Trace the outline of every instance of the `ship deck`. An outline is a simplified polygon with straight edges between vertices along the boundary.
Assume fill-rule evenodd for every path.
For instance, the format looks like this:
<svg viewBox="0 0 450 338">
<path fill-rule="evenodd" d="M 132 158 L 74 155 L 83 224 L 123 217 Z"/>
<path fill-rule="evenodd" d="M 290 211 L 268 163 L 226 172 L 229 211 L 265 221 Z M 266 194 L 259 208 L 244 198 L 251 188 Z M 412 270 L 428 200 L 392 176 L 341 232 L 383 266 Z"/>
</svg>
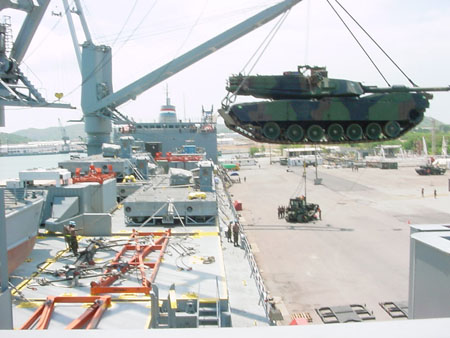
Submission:
<svg viewBox="0 0 450 338">
<path fill-rule="evenodd" d="M 127 241 L 133 229 L 140 232 L 154 232 L 170 230 L 171 235 L 153 284 L 158 287 L 160 301 L 167 300 L 171 286 L 175 285 L 175 294 L 178 300 L 195 299 L 207 301 L 219 299 L 230 304 L 231 323 L 233 327 L 269 326 L 269 322 L 261 305 L 258 289 L 252 278 L 251 269 L 244 250 L 240 247 L 235 247 L 224 239 L 224 232 L 226 225 L 233 217 L 230 206 L 222 203 L 219 220 L 215 226 L 177 226 L 173 227 L 155 226 L 146 226 L 138 228 L 125 225 L 123 209 L 119 207 L 112 215 L 112 236 L 103 238 L 79 237 L 80 253 L 94 240 L 102 242 L 94 257 L 95 265 L 83 273 L 75 285 L 72 278 L 65 280 L 66 276 L 62 271 L 74 266 L 77 258 L 67 249 L 64 239 L 59 233 L 49 234 L 41 231 L 31 256 L 17 269 L 12 273 L 10 280 L 15 287 L 12 291 L 14 328 L 18 328 L 29 319 L 38 306 L 42 304 L 48 296 L 89 296 L 91 292 L 90 282 L 97 282 L 102 278 L 98 274 L 102 271 L 94 268 L 106 267 Z M 131 291 L 119 293 L 108 293 L 111 297 L 111 306 L 105 311 L 98 325 L 98 329 L 141 329 L 148 328 L 151 316 L 151 298 L 144 293 Z M 57 304 L 48 329 L 62 329 L 86 310 L 86 302 L 76 304 Z M 142 285 L 138 270 L 133 270 L 121 276 L 114 286 L 137 288 Z M 156 262 L 161 251 L 156 251 L 147 256 L 144 262 Z M 219 187 L 217 193 L 223 196 L 225 192 Z M 156 242 L 160 237 L 156 236 L 152 239 Z"/>
</svg>

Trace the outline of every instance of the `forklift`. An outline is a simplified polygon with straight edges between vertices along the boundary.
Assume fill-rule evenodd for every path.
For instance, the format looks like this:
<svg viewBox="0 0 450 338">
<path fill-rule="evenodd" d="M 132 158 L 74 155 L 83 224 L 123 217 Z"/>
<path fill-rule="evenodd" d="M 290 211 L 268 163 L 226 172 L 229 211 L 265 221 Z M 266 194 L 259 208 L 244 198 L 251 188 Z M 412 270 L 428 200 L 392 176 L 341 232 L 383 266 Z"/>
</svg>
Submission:
<svg viewBox="0 0 450 338">
<path fill-rule="evenodd" d="M 291 198 L 289 201 L 289 206 L 286 208 L 285 221 L 290 222 L 307 223 L 316 220 L 316 214 L 318 211 L 320 215 L 320 208 L 318 204 L 311 203 L 307 203 L 306 196 L 306 165 L 304 165 L 304 170 L 303 175 L 305 187 L 305 195 L 299 197 Z"/>
<path fill-rule="evenodd" d="M 286 210 L 286 215 L 285 217 L 286 221 L 290 222 L 307 223 L 312 221 L 316 219 L 315 215 L 319 210 L 319 204 L 307 203 L 305 195 L 300 197 L 292 198 L 289 200 L 289 204 Z"/>
</svg>

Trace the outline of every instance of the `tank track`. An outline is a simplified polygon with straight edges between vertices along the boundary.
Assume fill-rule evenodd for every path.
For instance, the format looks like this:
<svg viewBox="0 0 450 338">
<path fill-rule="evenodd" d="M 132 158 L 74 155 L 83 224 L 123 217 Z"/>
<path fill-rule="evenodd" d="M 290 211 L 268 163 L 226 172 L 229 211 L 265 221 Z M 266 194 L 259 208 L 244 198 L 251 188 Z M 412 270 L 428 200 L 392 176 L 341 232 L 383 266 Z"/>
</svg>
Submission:
<svg viewBox="0 0 450 338">
<path fill-rule="evenodd" d="M 397 139 L 418 125 L 421 121 L 417 123 L 412 123 L 405 121 L 409 124 L 403 127 L 396 137 L 389 137 L 382 133 L 381 133 L 379 138 L 375 139 L 369 139 L 364 135 L 361 139 L 355 140 L 350 139 L 345 135 L 341 140 L 332 140 L 327 138 L 326 131 L 324 131 L 324 137 L 319 141 L 311 141 L 305 135 L 301 141 L 292 141 L 285 137 L 283 132 L 277 139 L 272 139 L 264 136 L 261 126 L 256 126 L 251 124 L 241 125 L 236 124 L 232 125 L 226 124 L 228 128 L 256 142 L 275 144 L 294 144 L 313 145 L 349 144 L 383 142 Z"/>
</svg>

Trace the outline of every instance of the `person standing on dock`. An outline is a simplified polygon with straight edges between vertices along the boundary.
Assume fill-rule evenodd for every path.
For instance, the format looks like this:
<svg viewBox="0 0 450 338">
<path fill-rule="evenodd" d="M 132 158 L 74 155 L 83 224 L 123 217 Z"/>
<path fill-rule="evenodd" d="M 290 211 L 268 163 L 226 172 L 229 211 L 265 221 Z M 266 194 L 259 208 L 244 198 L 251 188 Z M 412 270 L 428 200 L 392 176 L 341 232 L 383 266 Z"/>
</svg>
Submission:
<svg viewBox="0 0 450 338">
<path fill-rule="evenodd" d="M 232 242 L 231 233 L 232 235 L 232 227 L 233 223 L 234 222 L 230 221 L 226 232 L 227 241 L 230 242 Z"/>
<path fill-rule="evenodd" d="M 68 223 L 69 224 L 64 226 L 63 233 L 66 242 L 70 250 L 72 250 L 73 253 L 76 257 L 78 254 L 78 244 L 77 240 L 76 229 L 75 228 L 76 224 L 73 220 Z"/>
<path fill-rule="evenodd" d="M 424 188 L 422 188 L 421 191 L 421 196 L 424 197 Z"/>
<path fill-rule="evenodd" d="M 435 188 L 434 190 L 434 196 L 435 200 L 437 196 L 437 192 Z"/>
<path fill-rule="evenodd" d="M 235 222 L 232 229 L 233 230 L 233 234 L 234 246 L 239 246 L 238 242 L 239 232 L 239 226 L 237 222 Z"/>
</svg>

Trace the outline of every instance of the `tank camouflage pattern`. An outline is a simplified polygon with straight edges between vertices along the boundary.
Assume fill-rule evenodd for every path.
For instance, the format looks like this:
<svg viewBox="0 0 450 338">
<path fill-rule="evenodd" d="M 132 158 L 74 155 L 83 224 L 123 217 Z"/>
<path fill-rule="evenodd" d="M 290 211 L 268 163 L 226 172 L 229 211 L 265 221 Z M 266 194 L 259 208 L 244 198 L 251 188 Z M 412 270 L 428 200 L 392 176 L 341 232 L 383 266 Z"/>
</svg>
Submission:
<svg viewBox="0 0 450 338">
<path fill-rule="evenodd" d="M 429 107 L 429 101 L 433 96 L 428 91 L 449 91 L 449 87 L 426 88 L 397 86 L 382 88 L 363 85 L 359 82 L 328 78 L 326 69 L 322 67 L 299 66 L 299 72 L 286 72 L 280 76 L 247 76 L 239 75 L 230 77 L 227 89 L 229 93 L 220 112 L 229 128 L 256 141 L 283 144 L 314 144 L 378 142 L 397 138 L 419 124 L 423 119 L 425 110 Z M 249 95 L 259 98 L 267 98 L 273 101 L 229 104 L 236 95 Z M 308 76 L 303 74 L 307 71 L 311 72 Z"/>
</svg>

